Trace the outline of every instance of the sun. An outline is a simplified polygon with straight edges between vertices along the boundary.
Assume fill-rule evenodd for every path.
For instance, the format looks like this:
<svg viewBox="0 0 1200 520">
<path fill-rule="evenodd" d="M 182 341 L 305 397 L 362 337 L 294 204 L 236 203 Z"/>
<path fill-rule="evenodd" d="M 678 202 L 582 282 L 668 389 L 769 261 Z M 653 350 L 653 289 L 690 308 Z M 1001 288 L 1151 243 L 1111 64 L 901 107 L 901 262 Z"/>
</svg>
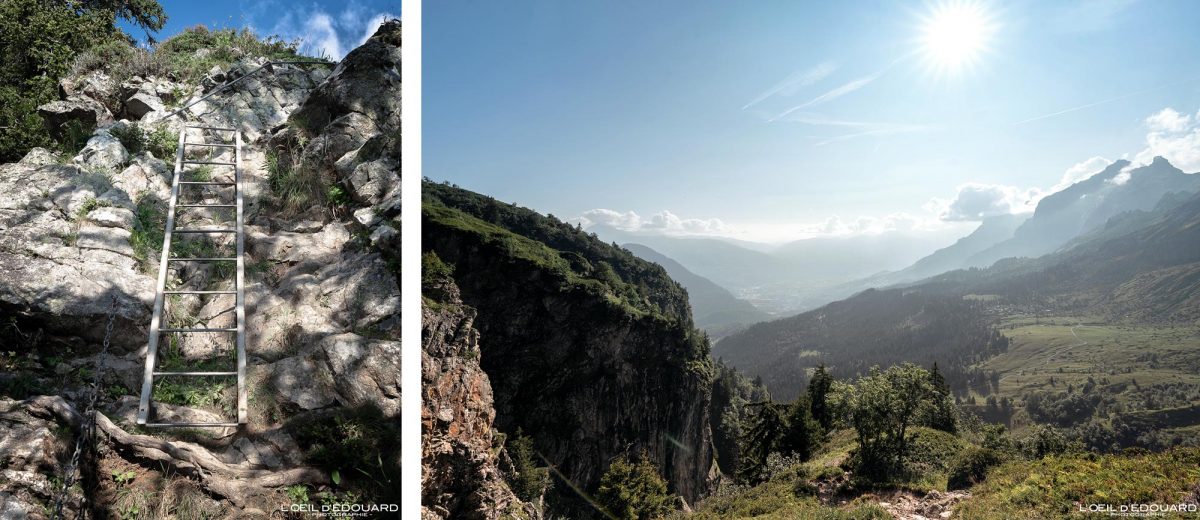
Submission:
<svg viewBox="0 0 1200 520">
<path fill-rule="evenodd" d="M 944 74 L 957 74 L 977 63 L 981 56 L 987 52 L 990 40 L 995 30 L 995 24 L 991 15 L 981 3 L 966 0 L 950 0 L 934 7 L 922 20 L 921 35 L 921 47 L 925 58 L 929 65 L 937 71 Z"/>
</svg>

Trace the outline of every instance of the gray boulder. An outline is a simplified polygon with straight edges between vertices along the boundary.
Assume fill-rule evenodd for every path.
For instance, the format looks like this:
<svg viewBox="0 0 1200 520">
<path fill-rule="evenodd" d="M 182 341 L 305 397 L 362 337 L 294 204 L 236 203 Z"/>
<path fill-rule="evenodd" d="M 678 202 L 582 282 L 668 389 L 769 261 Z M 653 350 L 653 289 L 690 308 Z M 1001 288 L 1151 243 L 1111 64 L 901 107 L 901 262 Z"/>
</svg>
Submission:
<svg viewBox="0 0 1200 520">
<path fill-rule="evenodd" d="M 76 120 L 84 130 L 89 131 L 98 126 L 113 123 L 113 117 L 110 111 L 99 102 L 91 98 L 80 95 L 71 95 L 66 99 L 43 104 L 38 107 L 38 113 L 43 119 L 44 125 L 49 133 L 56 138 L 61 139 L 65 133 L 65 125 Z"/>
<path fill-rule="evenodd" d="M 104 130 L 93 135 L 88 141 L 86 146 L 77 154 L 73 160 L 76 164 L 88 169 L 112 173 L 119 172 L 129 160 L 129 153 L 118 139 Z"/>
</svg>

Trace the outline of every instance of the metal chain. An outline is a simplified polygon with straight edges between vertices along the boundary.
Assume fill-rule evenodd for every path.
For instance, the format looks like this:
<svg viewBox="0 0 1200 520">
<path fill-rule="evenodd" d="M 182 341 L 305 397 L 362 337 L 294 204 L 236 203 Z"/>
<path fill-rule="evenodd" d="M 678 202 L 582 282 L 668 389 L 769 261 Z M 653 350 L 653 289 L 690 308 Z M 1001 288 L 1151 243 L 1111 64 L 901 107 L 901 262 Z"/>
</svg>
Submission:
<svg viewBox="0 0 1200 520">
<path fill-rule="evenodd" d="M 51 518 L 58 520 L 62 518 L 62 510 L 67 496 L 76 479 L 81 455 L 84 449 L 95 436 L 95 407 L 99 397 L 102 372 L 109 348 L 116 313 L 117 297 L 113 296 L 111 303 L 101 351 L 98 358 L 97 366 L 93 373 L 93 379 L 85 408 L 83 412 L 83 419 L 72 456 L 66 468 L 61 489 L 55 501 L 54 512 Z M 82 504 L 78 516 L 84 516 Z"/>
</svg>

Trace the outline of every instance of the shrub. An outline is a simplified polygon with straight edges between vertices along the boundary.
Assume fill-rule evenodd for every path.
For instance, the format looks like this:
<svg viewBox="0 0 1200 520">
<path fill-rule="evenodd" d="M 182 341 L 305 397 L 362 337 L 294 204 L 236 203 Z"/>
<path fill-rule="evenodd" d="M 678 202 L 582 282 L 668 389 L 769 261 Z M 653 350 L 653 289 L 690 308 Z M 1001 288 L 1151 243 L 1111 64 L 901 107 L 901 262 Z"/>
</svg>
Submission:
<svg viewBox="0 0 1200 520">
<path fill-rule="evenodd" d="M 305 460 L 336 475 L 335 484 L 349 490 L 365 493 L 372 499 L 389 500 L 397 497 L 400 471 L 398 466 L 399 432 L 398 421 L 386 419 L 378 408 L 366 406 L 354 409 L 341 409 L 336 412 L 320 418 L 305 417 L 295 428 L 295 436 L 299 444 L 305 451 Z"/>
<path fill-rule="evenodd" d="M 147 136 L 146 149 L 157 158 L 162 159 L 167 159 L 177 154 L 178 145 L 178 136 L 164 126 L 156 129 Z"/>
<path fill-rule="evenodd" d="M 597 501 L 610 515 L 620 520 L 649 520 L 663 517 L 673 512 L 675 499 L 667 491 L 667 484 L 658 473 L 654 465 L 643 452 L 638 462 L 632 463 L 622 456 L 613 462 L 602 477 L 599 490 L 596 496 Z"/>
<path fill-rule="evenodd" d="M 124 148 L 131 154 L 139 153 L 145 149 L 148 139 L 146 134 L 141 128 L 134 124 L 120 124 L 112 127 L 109 131 L 111 135 L 119 140 Z"/>
<path fill-rule="evenodd" d="M 992 449 L 972 447 L 962 452 L 952 464 L 948 474 L 947 488 L 950 490 L 965 489 L 984 480 L 989 469 L 1001 463 L 1002 459 L 1001 455 Z"/>
</svg>

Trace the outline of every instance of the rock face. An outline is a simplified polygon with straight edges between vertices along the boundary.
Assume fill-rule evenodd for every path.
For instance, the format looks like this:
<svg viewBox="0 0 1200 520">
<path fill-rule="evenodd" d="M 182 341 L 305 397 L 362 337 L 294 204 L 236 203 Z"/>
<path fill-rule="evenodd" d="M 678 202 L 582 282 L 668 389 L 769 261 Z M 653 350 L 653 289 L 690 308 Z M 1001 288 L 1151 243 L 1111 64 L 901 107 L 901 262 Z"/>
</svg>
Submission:
<svg viewBox="0 0 1200 520">
<path fill-rule="evenodd" d="M 428 183 L 423 186 L 422 245 L 452 266 L 464 302 L 479 311 L 474 323 L 483 338 L 480 362 L 494 389 L 497 429 L 511 434 L 520 428 L 534 439 L 535 448 L 571 482 L 589 493 L 596 490 L 602 473 L 617 456 L 646 452 L 669 483 L 671 491 L 692 502 L 707 492 L 715 470 L 708 416 L 708 399 L 713 375 L 707 344 L 693 327 L 684 292 L 658 267 L 635 258 L 628 252 L 603 244 L 560 222 L 462 190 Z M 553 513 L 581 518 L 594 513 L 564 485 L 555 485 L 556 494 L 548 499 Z"/>
<path fill-rule="evenodd" d="M 134 426 L 163 224 L 163 203 L 168 197 L 173 166 L 149 152 L 128 150 L 119 138 L 132 126 L 155 130 L 146 123 L 166 114 L 155 105 L 177 94 L 199 97 L 216 85 L 178 85 L 158 78 L 138 79 L 118 87 L 101 71 L 61 82 L 66 99 L 117 100 L 123 114 L 144 119 L 142 123 L 96 119 L 98 126 L 81 152 L 71 159 L 38 148 L 20 162 L 0 166 L 0 345 L 16 355 L 0 358 L 0 466 L 15 471 L 0 478 L 0 517 L 39 517 L 48 503 L 47 485 L 60 479 L 65 445 L 73 445 L 79 422 L 79 402 L 95 371 L 101 373 L 100 455 L 83 469 L 89 502 L 111 514 L 219 518 L 268 517 L 298 499 L 284 491 L 302 486 L 313 503 L 328 499 L 395 503 L 398 499 L 400 387 L 399 209 L 399 113 L 364 126 L 332 124 L 307 128 L 307 137 L 344 146 L 336 164 L 316 154 L 291 158 L 290 166 L 343 185 L 349 198 L 328 204 L 320 200 L 301 211 L 286 206 L 268 182 L 268 139 L 299 124 L 288 120 L 301 107 L 315 90 L 356 92 L 372 66 L 385 75 L 399 68 L 399 23 L 386 24 L 367 44 L 374 56 L 395 56 L 395 61 L 358 60 L 358 75 L 333 75 L 323 68 L 282 66 L 244 81 L 160 125 L 173 134 L 186 122 L 235 127 L 242 132 L 246 238 L 249 423 L 240 428 L 150 431 Z M 168 421 L 209 421 L 230 417 L 231 387 L 188 389 L 169 402 L 156 391 L 156 415 Z M 217 327 L 232 324 L 230 295 L 188 295 L 168 301 L 167 314 L 202 326 Z M 162 347 L 159 354 L 177 363 L 231 364 L 230 346 L 216 339 L 189 337 Z M 186 265 L 170 271 L 171 284 L 212 286 L 222 279 L 214 266 Z M 98 356 L 111 300 L 118 302 L 109 356 Z M 248 57 L 218 74 L 233 78 L 257 67 L 265 58 Z M 194 506 L 194 515 L 158 509 L 147 496 Z M 211 225 L 224 220 L 210 209 L 186 216 L 190 224 Z M 228 161 L 232 152 L 218 149 L 212 153 L 188 149 L 189 157 Z M 177 237 L 177 245 L 225 248 L 228 242 L 188 243 Z M 398 80 L 377 96 L 400 98 Z M 222 202 L 212 190 L 196 195 L 207 204 Z M 362 195 L 348 179 L 356 170 L 364 180 Z M 113 472 L 139 475 L 131 482 L 114 482 Z M 203 142 L 213 136 L 189 131 L 188 142 Z M 68 508 L 78 508 L 83 497 L 76 492 Z M 133 101 L 141 97 L 150 110 L 142 112 Z M 341 484 L 333 485 L 332 472 L 340 470 Z M 335 114 L 345 109 L 331 104 L 326 110 Z M 364 223 L 355 214 L 376 215 Z"/>
<path fill-rule="evenodd" d="M 454 282 L 444 281 L 442 296 L 435 305 L 423 307 L 422 356 L 422 517 L 426 519 L 467 519 L 540 518 L 540 511 L 532 505 L 521 502 L 512 492 L 502 477 L 499 452 L 492 449 L 496 443 L 492 427 L 495 414 L 488 375 L 479 366 L 479 334 L 473 327 L 475 311 L 460 302 Z"/>
</svg>

